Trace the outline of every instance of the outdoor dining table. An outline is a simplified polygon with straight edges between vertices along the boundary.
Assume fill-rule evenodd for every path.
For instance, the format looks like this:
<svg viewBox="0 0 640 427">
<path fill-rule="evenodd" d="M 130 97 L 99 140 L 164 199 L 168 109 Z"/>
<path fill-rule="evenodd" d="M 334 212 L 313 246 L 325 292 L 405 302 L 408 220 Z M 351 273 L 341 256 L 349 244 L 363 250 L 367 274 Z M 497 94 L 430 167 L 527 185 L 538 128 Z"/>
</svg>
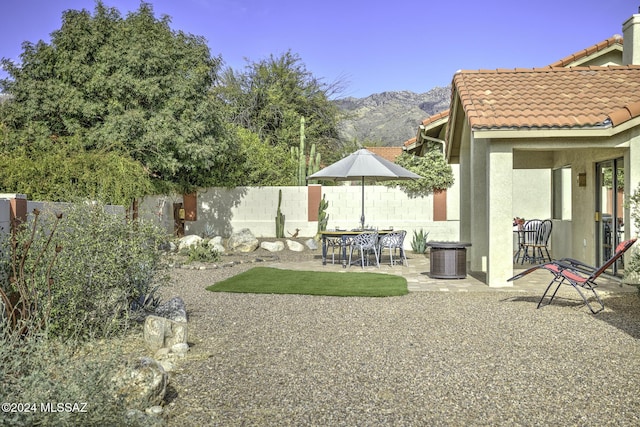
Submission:
<svg viewBox="0 0 640 427">
<path fill-rule="evenodd" d="M 342 248 L 342 265 L 345 269 L 347 265 L 346 254 L 346 243 L 349 238 L 364 233 L 377 232 L 379 236 L 381 236 L 395 232 L 391 229 L 383 230 L 361 230 L 326 230 L 321 232 L 322 242 L 322 265 L 326 265 L 327 257 L 327 239 L 332 238 L 341 238 L 343 243 L 341 246 Z"/>
</svg>

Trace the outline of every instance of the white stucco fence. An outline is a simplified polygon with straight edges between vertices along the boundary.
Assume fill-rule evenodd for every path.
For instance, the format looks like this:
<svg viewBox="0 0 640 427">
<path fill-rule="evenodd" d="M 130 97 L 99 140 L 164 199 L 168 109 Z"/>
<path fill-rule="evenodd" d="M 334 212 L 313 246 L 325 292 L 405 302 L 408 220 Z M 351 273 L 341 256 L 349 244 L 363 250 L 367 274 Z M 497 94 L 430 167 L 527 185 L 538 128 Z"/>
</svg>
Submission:
<svg viewBox="0 0 640 427">
<path fill-rule="evenodd" d="M 185 234 L 230 236 L 232 232 L 248 227 L 257 238 L 275 238 L 275 219 L 277 212 L 279 190 L 282 190 L 281 212 L 285 217 L 285 237 L 292 234 L 299 228 L 299 237 L 312 237 L 317 233 L 318 221 L 309 221 L 308 200 L 308 187 L 239 187 L 231 189 L 211 188 L 197 193 L 197 221 L 185 221 Z M 410 249 L 410 241 L 414 231 L 422 229 L 429 232 L 429 240 L 456 240 L 458 236 L 458 204 L 456 191 L 449 191 L 447 195 L 447 221 L 433 221 L 433 197 L 410 198 L 401 189 L 365 185 L 365 222 L 368 227 L 403 229 L 409 234 L 406 243 Z M 340 185 L 336 186 L 322 186 L 321 191 L 329 205 L 326 211 L 329 216 L 328 229 L 338 228 L 351 229 L 359 227 L 361 213 L 362 187 L 358 185 Z M 144 218 L 153 218 L 168 230 L 173 230 L 173 203 L 182 202 L 182 195 L 169 196 L 150 196 L 143 199 L 138 208 L 139 215 Z"/>
</svg>

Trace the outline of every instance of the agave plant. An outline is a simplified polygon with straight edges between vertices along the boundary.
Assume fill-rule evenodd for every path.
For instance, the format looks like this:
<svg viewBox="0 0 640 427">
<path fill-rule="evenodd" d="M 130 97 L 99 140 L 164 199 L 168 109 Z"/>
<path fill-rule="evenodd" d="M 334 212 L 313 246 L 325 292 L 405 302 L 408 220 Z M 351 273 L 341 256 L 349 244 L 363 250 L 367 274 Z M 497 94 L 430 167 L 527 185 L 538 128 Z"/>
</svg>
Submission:
<svg viewBox="0 0 640 427">
<path fill-rule="evenodd" d="M 418 232 L 414 230 L 413 237 L 411 244 L 414 253 L 423 254 L 426 252 L 429 232 L 424 232 L 422 228 Z"/>
</svg>

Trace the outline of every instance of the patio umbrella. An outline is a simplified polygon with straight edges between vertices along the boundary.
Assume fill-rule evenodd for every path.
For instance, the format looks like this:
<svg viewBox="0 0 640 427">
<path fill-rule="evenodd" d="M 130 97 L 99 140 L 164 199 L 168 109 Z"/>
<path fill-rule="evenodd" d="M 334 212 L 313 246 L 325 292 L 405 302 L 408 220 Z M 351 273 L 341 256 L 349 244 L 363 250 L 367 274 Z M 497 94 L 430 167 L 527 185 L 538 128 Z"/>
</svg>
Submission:
<svg viewBox="0 0 640 427">
<path fill-rule="evenodd" d="M 389 180 L 404 180 L 419 179 L 423 177 L 410 171 L 365 149 L 360 149 L 344 158 L 313 174 L 307 177 L 307 180 L 349 181 L 360 179 L 362 186 L 362 205 L 361 226 L 363 230 L 365 223 L 364 208 L 364 183 L 365 179 L 376 181 Z"/>
</svg>

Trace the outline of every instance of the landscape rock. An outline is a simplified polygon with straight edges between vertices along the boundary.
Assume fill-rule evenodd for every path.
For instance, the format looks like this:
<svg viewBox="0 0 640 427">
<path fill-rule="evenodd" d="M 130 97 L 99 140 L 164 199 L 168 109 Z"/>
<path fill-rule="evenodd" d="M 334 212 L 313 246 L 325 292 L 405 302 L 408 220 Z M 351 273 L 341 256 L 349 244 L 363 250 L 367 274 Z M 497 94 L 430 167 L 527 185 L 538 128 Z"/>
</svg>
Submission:
<svg viewBox="0 0 640 427">
<path fill-rule="evenodd" d="M 186 307 L 184 301 L 178 296 L 176 296 L 158 306 L 155 311 L 155 315 L 162 317 L 172 320 L 176 322 L 188 322 L 186 311 Z"/>
<path fill-rule="evenodd" d="M 168 375 L 161 365 L 153 359 L 148 357 L 143 357 L 125 366 L 114 379 L 116 383 L 118 397 L 123 398 L 127 408 L 142 410 L 162 403 L 165 395 L 168 382 Z"/>
<path fill-rule="evenodd" d="M 178 343 L 187 343 L 187 324 L 183 322 L 177 322 L 166 318 L 150 315 L 145 320 L 143 334 L 144 340 L 151 350 L 156 351 L 165 347 L 169 348 Z"/>
<path fill-rule="evenodd" d="M 311 250 L 317 250 L 318 248 L 318 243 L 315 239 L 311 238 L 312 239 L 308 239 L 305 243 L 307 247 Z"/>
<path fill-rule="evenodd" d="M 304 245 L 298 242 L 291 240 L 287 239 L 286 241 L 288 249 L 295 252 L 300 252 L 304 251 Z"/>
<path fill-rule="evenodd" d="M 285 244 L 281 241 L 267 242 L 269 241 L 263 241 L 260 245 L 260 247 L 270 252 L 277 252 L 281 251 L 285 249 Z"/>
<path fill-rule="evenodd" d="M 201 243 L 203 239 L 199 236 L 195 235 L 188 235 L 179 239 L 178 244 L 178 250 L 188 249 L 189 248 L 197 245 Z"/>
<path fill-rule="evenodd" d="M 227 250 L 226 249 L 223 244 L 223 240 L 222 236 L 215 236 L 215 237 L 211 239 L 208 243 L 208 247 L 213 250 L 214 250 L 219 253 L 223 253 Z"/>
<path fill-rule="evenodd" d="M 244 228 L 232 234 L 229 239 L 227 245 L 230 250 L 235 251 L 246 253 L 255 251 L 259 246 L 259 241 L 248 228 Z"/>
</svg>

